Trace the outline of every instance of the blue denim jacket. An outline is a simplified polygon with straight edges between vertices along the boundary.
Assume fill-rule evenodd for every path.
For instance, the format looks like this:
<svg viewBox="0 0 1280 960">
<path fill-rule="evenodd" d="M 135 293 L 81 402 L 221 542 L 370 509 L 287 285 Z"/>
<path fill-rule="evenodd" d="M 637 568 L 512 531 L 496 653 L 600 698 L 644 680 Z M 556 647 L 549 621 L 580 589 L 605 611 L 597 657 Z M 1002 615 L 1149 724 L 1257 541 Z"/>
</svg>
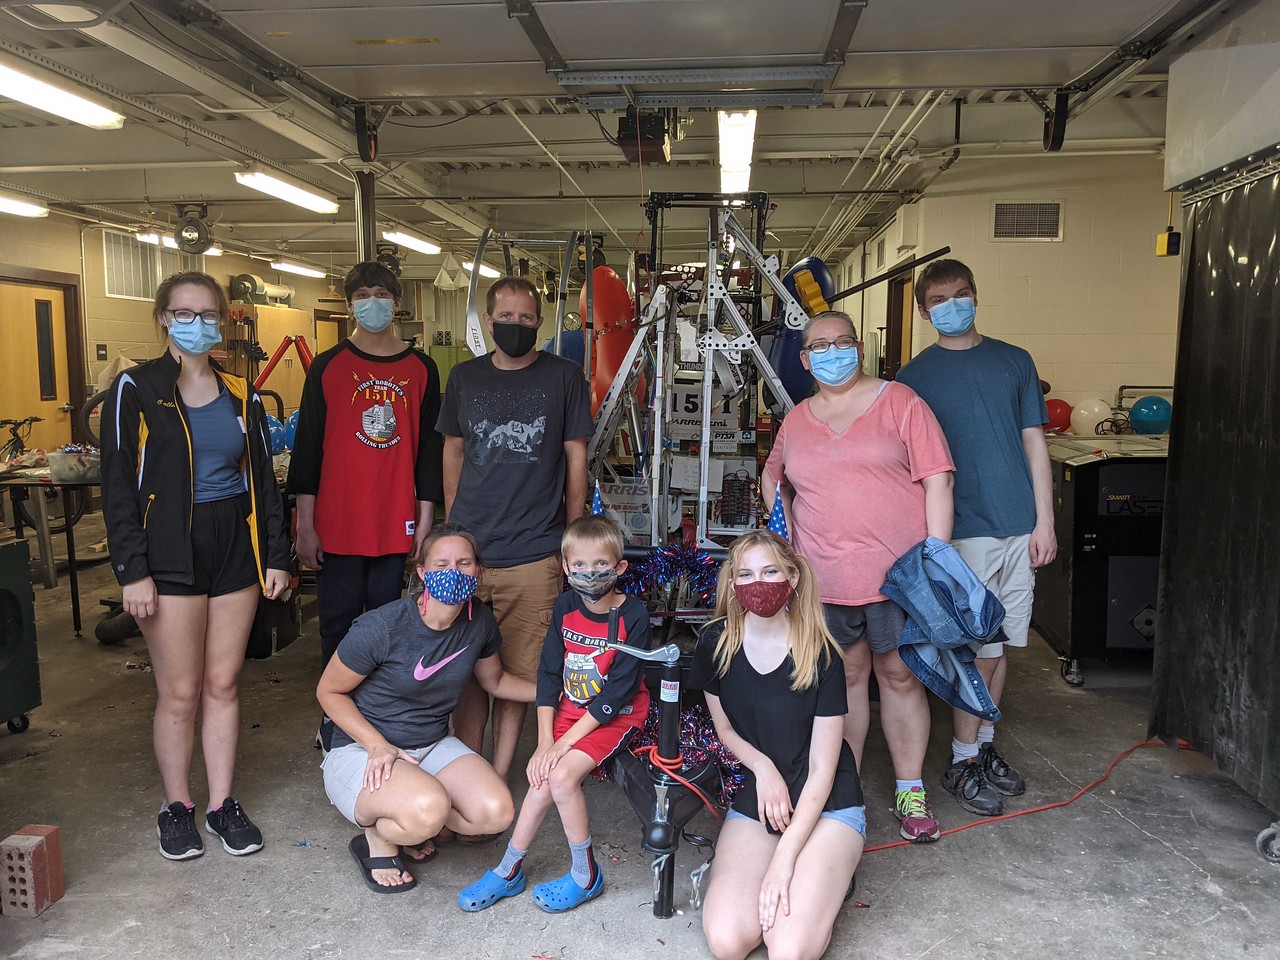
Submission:
<svg viewBox="0 0 1280 960">
<path fill-rule="evenodd" d="M 993 723 L 1001 717 L 973 660 L 983 644 L 1003 641 L 1001 627 L 1006 611 L 950 544 L 931 537 L 914 546 L 891 566 L 881 592 L 904 609 L 908 618 L 898 645 L 899 655 L 916 677 L 929 689 L 951 705 Z"/>
</svg>

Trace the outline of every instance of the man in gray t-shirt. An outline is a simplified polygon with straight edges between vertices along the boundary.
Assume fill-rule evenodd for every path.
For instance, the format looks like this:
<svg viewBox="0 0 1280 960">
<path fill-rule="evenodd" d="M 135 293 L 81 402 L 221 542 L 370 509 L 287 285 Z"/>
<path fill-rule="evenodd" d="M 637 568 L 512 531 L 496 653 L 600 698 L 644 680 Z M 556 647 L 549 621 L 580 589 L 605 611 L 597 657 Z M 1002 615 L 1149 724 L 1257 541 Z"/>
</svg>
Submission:
<svg viewBox="0 0 1280 960">
<path fill-rule="evenodd" d="M 586 381 L 579 365 L 534 348 L 542 319 L 539 292 L 523 278 L 507 277 L 496 281 L 488 292 L 483 321 L 495 344 L 495 351 L 454 367 L 448 377 L 437 428 L 444 437 L 444 481 L 447 518 L 472 530 L 479 542 L 485 572 L 476 596 L 492 605 L 502 637 L 501 659 L 505 672 L 534 681 L 553 604 L 564 588 L 558 546 L 565 525 L 583 514 L 587 492 L 587 438 L 594 430 Z M 528 705 L 496 700 L 493 705 L 494 770 L 507 777 Z M 453 716 L 456 737 L 479 753 L 489 712 L 488 698 L 476 683 L 470 682 Z"/>
<path fill-rule="evenodd" d="M 1042 426 L 1048 419 L 1035 363 L 1024 349 L 980 334 L 975 324 L 977 296 L 973 272 L 959 260 L 941 259 L 926 267 L 914 285 L 920 317 L 935 327 L 939 339 L 902 368 L 897 377 L 927 402 L 942 427 L 956 465 L 953 546 L 1007 610 L 1003 626 L 1006 642 L 984 645 L 976 661 L 994 701 L 999 704 L 1007 673 L 1006 647 L 1026 647 L 1036 568 L 1051 563 L 1056 555 L 1050 464 Z M 1003 812 L 1003 797 L 1023 794 L 1026 782 L 994 748 L 994 726 L 956 709 L 951 761 L 942 782 L 964 808 L 979 815 L 994 816 Z"/>
</svg>

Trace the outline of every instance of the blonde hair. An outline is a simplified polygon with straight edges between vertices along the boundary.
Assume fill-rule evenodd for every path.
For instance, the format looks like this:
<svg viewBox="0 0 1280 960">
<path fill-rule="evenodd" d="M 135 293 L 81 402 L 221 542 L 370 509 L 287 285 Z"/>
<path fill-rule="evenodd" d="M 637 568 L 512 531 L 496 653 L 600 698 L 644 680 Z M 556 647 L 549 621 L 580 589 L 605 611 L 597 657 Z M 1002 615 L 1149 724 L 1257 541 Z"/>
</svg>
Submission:
<svg viewBox="0 0 1280 960">
<path fill-rule="evenodd" d="M 623 532 L 614 521 L 603 515 L 584 515 L 570 523 L 563 534 L 561 544 L 561 554 L 567 554 L 572 548 L 589 543 L 599 544 L 611 548 L 616 561 L 620 561 L 623 556 L 625 542 Z"/>
<path fill-rule="evenodd" d="M 742 647 L 744 635 L 745 610 L 738 602 L 733 589 L 745 552 L 753 547 L 762 546 L 770 549 L 789 579 L 795 578 L 795 592 L 787 607 L 793 664 L 791 689 L 804 690 L 816 685 L 822 670 L 836 657 L 840 657 L 840 648 L 827 627 L 817 589 L 814 571 L 806 559 L 796 554 L 787 542 L 769 531 L 761 529 L 742 534 L 730 547 L 729 555 L 719 571 L 715 617 L 724 620 L 724 628 L 717 642 L 714 654 L 717 676 L 724 676 L 733 658 Z"/>
<path fill-rule="evenodd" d="M 850 334 L 856 341 L 861 342 L 861 336 L 854 322 L 849 314 L 839 310 L 828 310 L 812 316 L 805 325 L 802 333 L 804 342 L 807 345 L 812 327 L 821 320 L 832 319 L 840 320 L 848 326 Z"/>
</svg>

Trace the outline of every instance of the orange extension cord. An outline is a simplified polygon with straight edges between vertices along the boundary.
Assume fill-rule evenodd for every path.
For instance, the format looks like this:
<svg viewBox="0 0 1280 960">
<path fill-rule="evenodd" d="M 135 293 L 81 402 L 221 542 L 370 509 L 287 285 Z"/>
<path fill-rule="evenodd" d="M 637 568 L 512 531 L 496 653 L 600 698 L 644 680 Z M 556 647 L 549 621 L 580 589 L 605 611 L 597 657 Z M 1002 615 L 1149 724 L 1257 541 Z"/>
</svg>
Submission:
<svg viewBox="0 0 1280 960">
<path fill-rule="evenodd" d="M 701 799 L 710 814 L 717 819 L 724 820 L 724 815 L 704 792 L 691 782 L 680 775 L 682 767 L 682 756 L 678 754 L 674 760 L 668 760 L 660 755 L 656 744 L 643 746 L 633 751 L 638 758 L 648 758 L 650 763 L 690 789 Z"/>
<path fill-rule="evenodd" d="M 1123 751 L 1112 760 L 1102 775 L 1084 786 L 1067 799 L 1023 810 L 997 816 L 984 818 L 940 832 L 940 837 L 960 832 L 968 829 L 1071 805 L 1077 800 L 1107 780 L 1112 774 L 1117 765 L 1137 750 L 1146 747 L 1170 747 L 1165 743 L 1155 738 L 1135 744 Z M 638 758 L 647 758 L 651 763 L 694 792 L 703 802 L 709 813 L 717 819 L 723 820 L 724 816 L 702 790 L 680 775 L 682 760 L 680 756 L 671 761 L 660 756 L 655 745 L 646 745 L 633 751 Z M 918 846 L 918 841 L 901 840 L 893 842 L 864 848 L 863 854 L 901 847 Z M 1178 740 L 1175 749 L 1192 750 L 1191 746 L 1184 740 Z"/>
<path fill-rule="evenodd" d="M 1103 775 L 1081 788 L 1068 799 L 1002 815 L 985 818 L 942 831 L 940 836 L 945 836 L 969 829 L 1057 808 L 1068 806 L 1107 780 L 1119 763 L 1140 748 L 1149 747 L 1169 747 L 1171 746 L 1155 738 L 1136 744 L 1123 751 L 1112 760 Z M 864 848 L 863 854 L 900 847 L 918 845 L 917 841 L 901 840 L 890 843 Z M 1175 749 L 1192 750 L 1186 740 L 1179 740 Z"/>
</svg>

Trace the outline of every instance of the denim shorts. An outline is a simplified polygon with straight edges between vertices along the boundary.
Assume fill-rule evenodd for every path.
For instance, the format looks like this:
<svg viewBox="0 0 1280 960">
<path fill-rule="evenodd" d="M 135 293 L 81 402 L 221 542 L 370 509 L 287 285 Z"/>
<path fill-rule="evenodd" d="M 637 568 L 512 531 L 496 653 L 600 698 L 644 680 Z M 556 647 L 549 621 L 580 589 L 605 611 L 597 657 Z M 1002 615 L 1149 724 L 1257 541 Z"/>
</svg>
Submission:
<svg viewBox="0 0 1280 960">
<path fill-rule="evenodd" d="M 845 824 L 857 831 L 866 840 L 866 819 L 865 806 L 860 805 L 829 811 L 823 811 L 818 819 L 831 819 Z M 725 822 L 735 819 L 755 820 L 755 819 L 739 812 L 730 807 L 725 815 Z"/>
</svg>

